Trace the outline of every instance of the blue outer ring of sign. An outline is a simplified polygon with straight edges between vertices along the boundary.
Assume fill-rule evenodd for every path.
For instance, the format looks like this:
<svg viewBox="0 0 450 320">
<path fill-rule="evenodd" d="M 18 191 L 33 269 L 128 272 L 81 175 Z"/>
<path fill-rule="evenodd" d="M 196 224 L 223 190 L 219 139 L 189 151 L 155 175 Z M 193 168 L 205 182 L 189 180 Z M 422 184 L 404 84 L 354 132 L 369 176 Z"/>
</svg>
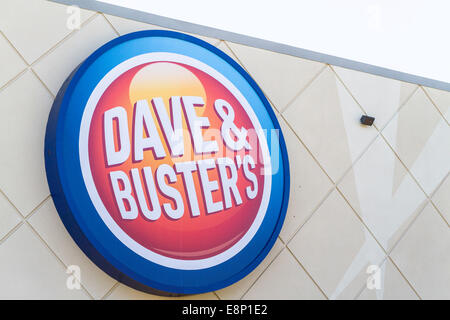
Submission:
<svg viewBox="0 0 450 320">
<path fill-rule="evenodd" d="M 188 35 L 172 31 L 152 30 L 131 33 L 117 38 L 103 45 L 76 68 L 66 80 L 57 94 L 48 119 L 45 141 L 45 163 L 48 183 L 55 206 L 63 223 L 74 240 L 81 249 L 96 265 L 118 281 L 139 290 L 163 295 L 180 294 L 192 294 L 212 291 L 228 286 L 246 276 L 264 259 L 274 244 L 281 229 L 287 209 L 290 185 L 288 156 L 284 139 L 277 119 L 268 101 L 256 83 L 242 67 L 219 49 L 204 41 Z M 133 252 L 117 239 L 103 222 L 92 204 L 85 186 L 80 167 L 78 144 L 81 119 L 87 100 L 100 79 L 117 64 L 135 55 L 154 51 L 166 51 L 178 53 L 193 57 L 216 68 L 238 87 L 254 109 L 264 129 L 278 129 L 279 143 L 276 155 L 271 151 L 272 161 L 278 160 L 280 169 L 272 175 L 272 186 L 269 204 L 264 220 L 253 239 L 237 254 L 228 260 L 215 266 L 199 270 L 181 270 L 165 267 L 147 260 Z M 275 138 L 268 134 L 267 139 L 269 145 L 276 143 Z"/>
</svg>

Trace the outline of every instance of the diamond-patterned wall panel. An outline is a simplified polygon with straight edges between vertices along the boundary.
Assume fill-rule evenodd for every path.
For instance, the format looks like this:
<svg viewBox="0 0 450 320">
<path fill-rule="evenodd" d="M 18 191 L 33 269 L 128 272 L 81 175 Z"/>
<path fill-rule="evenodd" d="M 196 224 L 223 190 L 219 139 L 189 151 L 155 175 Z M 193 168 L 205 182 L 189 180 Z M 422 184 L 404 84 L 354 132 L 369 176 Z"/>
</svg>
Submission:
<svg viewBox="0 0 450 320">
<path fill-rule="evenodd" d="M 417 90 L 385 128 L 382 133 L 403 162 L 417 180 L 427 194 L 431 195 L 450 170 L 450 128 L 448 124 L 431 102 L 423 90 Z"/>
<path fill-rule="evenodd" d="M 354 299 L 366 282 L 366 268 L 370 265 L 380 265 L 386 255 L 375 240 L 339 193 L 334 190 L 288 245 L 294 254 L 328 297 L 334 299 L 339 298 Z"/>
<path fill-rule="evenodd" d="M 80 30 L 70 35 L 68 39 L 55 47 L 55 48 L 36 63 L 33 68 L 37 74 L 48 87 L 53 94 L 56 95 L 63 82 L 74 69 L 95 50 L 105 43 L 115 38 L 117 35 L 114 30 L 102 15 L 97 15 Z M 60 67 L 55 68 L 55 64 Z"/>
<path fill-rule="evenodd" d="M 66 27 L 69 15 L 67 10 L 67 6 L 48 1 L 40 0 L 3 0 L 1 3 L 0 18 L 0 29 L 30 65 L 45 53 L 52 49 L 58 42 L 64 39 L 72 30 Z M 86 20 L 94 13 L 86 10 L 81 10 L 79 19 L 82 24 Z"/>
<path fill-rule="evenodd" d="M 363 156 L 357 161 L 338 186 L 351 205 L 360 216 L 380 243 L 386 250 L 390 250 L 405 229 L 423 208 L 426 197 L 425 195 L 382 138 L 378 137 Z"/>
<path fill-rule="evenodd" d="M 327 67 L 313 81 L 292 103 L 282 114 L 289 124 L 334 182 L 337 182 L 356 159 L 376 136 L 376 130 L 372 127 L 363 127 L 358 122 L 362 112 L 359 106 L 342 84 L 331 69 Z"/>
<path fill-rule="evenodd" d="M 379 128 L 384 127 L 401 105 L 405 103 L 417 87 L 416 85 L 374 75 L 355 71 L 339 67 L 333 67 L 337 74 L 342 80 L 356 100 L 367 114 L 376 118 L 375 125 Z"/>
<path fill-rule="evenodd" d="M 265 50 L 253 48 L 229 42 L 230 47 L 247 70 L 254 78 L 270 101 L 274 104 L 278 111 L 282 111 L 301 89 L 305 87 L 324 67 L 324 64 L 286 55 L 276 53 Z"/>
<path fill-rule="evenodd" d="M 0 188 L 24 216 L 28 214 L 49 195 L 48 187 L 45 174 L 43 153 L 45 130 L 49 112 L 52 104 L 53 98 L 42 83 L 31 70 L 27 70 L 25 73 L 0 91 L 0 147 L 9 155 L 0 157 Z"/>
<path fill-rule="evenodd" d="M 380 268 L 380 273 L 383 279 L 381 286 L 382 290 L 371 290 L 366 287 L 358 297 L 359 300 L 384 300 L 382 299 L 391 300 L 415 300 L 419 299 L 419 298 L 410 285 L 391 261 L 387 258 Z"/>
<path fill-rule="evenodd" d="M 448 120 L 450 115 L 450 93 L 290 56 L 207 37 L 198 36 L 224 51 L 244 67 L 262 88 L 277 113 L 287 142 L 291 171 L 291 198 L 283 230 L 270 254 L 254 272 L 234 285 L 217 292 L 189 297 L 199 299 L 334 299 L 338 298 L 385 299 L 448 298 L 450 294 L 449 226 L 450 208 L 450 132 Z M 118 283 L 92 264 L 75 244 L 59 220 L 50 198 L 44 171 L 43 140 L 48 114 L 55 94 L 70 71 L 96 48 L 116 36 L 139 30 L 156 29 L 161 27 L 81 9 L 81 30 L 69 30 L 66 25 L 69 14 L 66 6 L 43 0 L 2 0 L 0 7 L 0 149 L 8 151 L 0 159 L 0 298 L 123 299 L 161 299 L 132 289 Z M 82 288 L 70 291 L 66 286 L 68 274 L 65 269 L 70 265 L 80 265 Z M 372 290 L 365 286 L 371 265 L 380 266 L 381 288 Z M 358 124 L 362 113 L 376 117 L 373 127 Z"/>
<path fill-rule="evenodd" d="M 403 237 L 393 251 L 391 255 L 393 260 L 421 297 L 425 299 L 450 299 L 450 294 L 449 290 L 450 278 L 449 268 L 450 260 L 450 234 L 448 226 L 431 204 L 428 204 Z"/>
</svg>

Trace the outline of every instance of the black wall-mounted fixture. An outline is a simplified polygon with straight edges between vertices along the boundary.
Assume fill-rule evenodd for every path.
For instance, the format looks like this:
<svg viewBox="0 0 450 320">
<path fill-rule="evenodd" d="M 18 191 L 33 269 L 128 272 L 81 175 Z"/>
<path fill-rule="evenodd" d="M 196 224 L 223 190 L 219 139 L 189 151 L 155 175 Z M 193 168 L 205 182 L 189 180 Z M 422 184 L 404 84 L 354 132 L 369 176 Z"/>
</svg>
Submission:
<svg viewBox="0 0 450 320">
<path fill-rule="evenodd" d="M 370 116 L 362 115 L 362 117 L 360 119 L 361 124 L 369 126 L 372 126 L 373 122 L 374 122 L 375 118 Z"/>
</svg>

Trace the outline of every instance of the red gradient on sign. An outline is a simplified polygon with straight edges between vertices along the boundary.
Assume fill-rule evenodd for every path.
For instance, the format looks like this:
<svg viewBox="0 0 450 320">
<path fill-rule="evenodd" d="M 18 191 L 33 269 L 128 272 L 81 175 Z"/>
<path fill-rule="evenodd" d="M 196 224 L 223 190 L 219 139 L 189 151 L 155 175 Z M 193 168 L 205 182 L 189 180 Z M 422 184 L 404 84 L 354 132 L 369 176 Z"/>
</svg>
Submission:
<svg viewBox="0 0 450 320">
<path fill-rule="evenodd" d="M 260 206 L 264 185 L 259 150 L 257 156 L 253 156 L 257 166 L 250 171 L 256 175 L 258 183 L 258 192 L 256 197 L 250 200 L 245 193 L 246 187 L 253 187 L 252 183 L 245 178 L 242 166 L 238 170 L 238 189 L 243 202 L 238 206 L 232 196 L 232 207 L 216 213 L 207 214 L 199 175 L 196 170 L 193 174 L 200 211 L 200 216 L 192 217 L 182 175 L 177 173 L 177 181 L 169 185 L 178 189 L 183 198 L 185 211 L 181 219 L 175 220 L 168 217 L 162 208 L 161 218 L 153 222 L 145 218 L 140 209 L 134 189 L 133 194 L 139 209 L 139 216 L 133 220 L 122 220 L 109 178 L 109 172 L 119 170 L 125 172 L 132 183 L 130 170 L 137 167 L 141 173 L 141 180 L 148 203 L 149 196 L 146 192 L 142 172 L 143 167 L 151 167 L 155 179 L 155 172 L 159 165 L 166 164 L 173 166 L 174 162 L 182 162 L 208 158 L 224 157 L 226 147 L 220 136 L 216 140 L 220 149 L 217 154 L 201 155 L 194 154 L 190 135 L 187 130 L 184 135 L 185 149 L 185 156 L 172 158 L 156 117 L 152 109 L 152 113 L 166 153 L 166 158 L 156 160 L 152 150 L 145 150 L 143 161 L 133 163 L 132 150 L 128 159 L 123 164 L 107 167 L 103 127 L 103 116 L 105 111 L 120 105 L 127 110 L 130 139 L 133 132 L 133 107 L 135 101 L 129 101 L 137 96 L 141 99 L 146 92 L 158 92 L 155 88 L 145 89 L 146 83 L 138 83 L 138 89 L 134 89 L 136 85 L 136 73 L 153 64 L 159 64 L 158 69 L 169 70 L 164 76 L 169 85 L 160 91 L 168 108 L 168 92 L 173 91 L 174 96 L 191 88 L 198 91 L 198 83 L 181 83 L 177 74 L 170 74 L 172 68 L 168 65 L 173 64 L 194 75 L 193 79 L 197 79 L 204 91 L 206 106 L 197 109 L 197 115 L 209 118 L 211 128 L 220 129 L 222 121 L 214 110 L 214 100 L 223 99 L 232 104 L 236 117 L 234 122 L 239 128 L 254 129 L 252 122 L 239 102 L 222 84 L 207 74 L 193 67 L 173 62 L 154 62 L 141 65 L 131 69 L 119 76 L 105 91 L 99 101 L 93 114 L 89 132 L 89 155 L 91 171 L 97 191 L 106 209 L 120 228 L 139 244 L 156 253 L 169 257 L 180 259 L 201 259 L 217 255 L 234 245 L 248 231 L 256 216 Z M 209 179 L 218 181 L 220 190 L 213 192 L 213 201 L 224 201 L 218 168 L 208 171 Z M 174 206 L 174 201 L 164 196 L 157 187 L 160 204 L 169 203 Z M 252 152 L 243 149 L 236 154 L 228 150 L 225 154 L 234 158 L 238 153 L 242 159 L 244 155 Z M 253 151 L 260 149 L 257 141 L 253 141 L 251 145 Z M 209 140 L 207 129 L 203 129 L 205 140 Z M 186 130 L 186 118 L 183 113 L 183 125 Z M 151 109 L 151 98 L 149 95 L 148 102 Z M 116 137 L 116 147 L 121 143 Z M 171 90 L 171 78 L 175 84 Z M 198 95 L 202 93 L 194 92 L 190 95 Z M 186 75 L 186 82 L 192 81 Z M 131 141 L 131 151 L 133 146 Z"/>
</svg>

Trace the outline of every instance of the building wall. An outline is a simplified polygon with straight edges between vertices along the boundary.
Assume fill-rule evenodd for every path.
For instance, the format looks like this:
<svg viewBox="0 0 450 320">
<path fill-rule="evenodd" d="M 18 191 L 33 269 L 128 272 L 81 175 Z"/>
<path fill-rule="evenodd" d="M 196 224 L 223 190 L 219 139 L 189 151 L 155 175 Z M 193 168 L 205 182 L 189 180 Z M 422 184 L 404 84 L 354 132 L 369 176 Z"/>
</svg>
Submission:
<svg viewBox="0 0 450 320">
<path fill-rule="evenodd" d="M 290 203 L 283 229 L 274 247 L 262 264 L 243 280 L 225 289 L 188 298 L 219 299 L 450 299 L 450 127 L 450 93 L 228 42 L 199 36 L 237 60 L 258 83 L 270 101 L 282 127 L 288 147 L 291 170 L 291 188 Z M 44 137 L 48 114 L 57 91 L 70 72 L 99 46 L 120 35 L 134 31 L 159 27 L 82 9 L 80 30 L 71 30 L 65 25 L 69 16 L 66 6 L 42 0 L 1 0 L 0 8 L 0 298 L 113 299 L 162 299 L 124 286 L 101 271 L 77 247 L 60 221 L 49 193 L 44 166 Z M 66 271 L 72 265 L 80 266 L 82 289 L 69 290 L 66 285 L 69 275 Z M 366 284 L 371 264 L 380 267 L 380 290 L 370 290 Z M 376 117 L 374 126 L 366 127 L 358 124 L 362 113 Z"/>
</svg>

